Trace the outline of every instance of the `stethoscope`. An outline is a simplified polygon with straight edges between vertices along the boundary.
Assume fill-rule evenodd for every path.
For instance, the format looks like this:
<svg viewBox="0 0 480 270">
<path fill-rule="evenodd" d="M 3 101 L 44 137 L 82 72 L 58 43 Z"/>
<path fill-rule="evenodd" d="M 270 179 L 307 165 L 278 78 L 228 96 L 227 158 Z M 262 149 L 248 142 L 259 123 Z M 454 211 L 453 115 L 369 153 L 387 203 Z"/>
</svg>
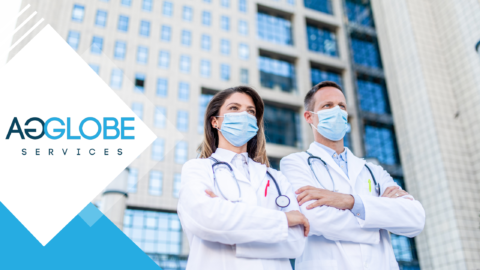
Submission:
<svg viewBox="0 0 480 270">
<path fill-rule="evenodd" d="M 309 166 L 315 177 L 315 178 L 320 185 L 325 189 L 327 189 L 319 180 L 317 177 L 312 165 L 311 159 L 317 159 L 321 161 L 326 169 L 328 173 L 331 180 L 333 186 L 333 190 L 331 191 L 335 192 L 335 183 L 331 175 L 328 167 L 326 162 L 324 160 L 317 156 L 312 155 L 312 154 L 307 151 L 305 151 L 309 156 L 307 160 Z M 377 182 L 370 168 L 365 164 L 365 166 L 368 170 L 371 175 L 374 182 L 375 188 L 375 192 L 376 190 L 377 194 L 380 194 L 380 186 Z"/>
<path fill-rule="evenodd" d="M 232 202 L 240 202 L 241 200 L 241 190 L 239 185 L 238 180 L 235 175 L 232 168 L 229 164 L 225 162 L 219 161 L 212 157 L 208 158 L 214 161 L 214 163 L 212 166 L 213 173 L 215 185 L 217 186 L 220 193 L 224 198 Z M 215 166 L 217 166 L 218 165 L 225 165 L 229 168 L 230 172 L 234 179 L 236 183 L 238 190 L 239 195 L 238 200 L 230 200 L 224 195 L 216 178 L 215 171 Z M 290 204 L 290 200 L 287 196 L 283 195 L 282 194 L 278 184 L 274 177 L 267 171 L 268 176 L 272 179 L 275 185 L 278 192 L 278 196 L 275 201 L 276 205 L 282 208 L 286 207 Z"/>
</svg>

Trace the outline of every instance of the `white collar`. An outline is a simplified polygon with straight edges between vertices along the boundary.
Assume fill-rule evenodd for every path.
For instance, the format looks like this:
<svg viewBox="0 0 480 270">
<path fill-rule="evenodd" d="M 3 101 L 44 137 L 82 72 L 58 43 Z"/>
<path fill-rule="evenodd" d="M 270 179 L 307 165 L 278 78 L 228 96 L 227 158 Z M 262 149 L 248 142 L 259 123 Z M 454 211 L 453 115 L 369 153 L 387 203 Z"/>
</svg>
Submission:
<svg viewBox="0 0 480 270">
<path fill-rule="evenodd" d="M 215 153 L 222 161 L 226 161 L 231 163 L 233 159 L 234 159 L 236 155 L 243 155 L 245 159 L 247 162 L 247 164 L 249 160 L 248 153 L 246 152 L 239 154 L 229 150 L 221 148 L 217 148 L 215 152 Z"/>
</svg>

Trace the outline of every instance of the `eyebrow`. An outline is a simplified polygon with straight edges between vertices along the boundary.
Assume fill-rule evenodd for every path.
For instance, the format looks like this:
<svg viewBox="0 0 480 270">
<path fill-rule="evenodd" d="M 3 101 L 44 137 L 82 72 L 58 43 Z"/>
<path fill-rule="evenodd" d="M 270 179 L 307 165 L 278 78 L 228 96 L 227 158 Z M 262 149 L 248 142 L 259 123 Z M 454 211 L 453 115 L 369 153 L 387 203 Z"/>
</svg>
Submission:
<svg viewBox="0 0 480 270">
<path fill-rule="evenodd" d="M 232 105 L 232 104 L 235 105 L 241 106 L 241 104 L 234 102 L 227 104 L 227 106 Z M 255 106 L 249 105 L 251 106 L 247 106 L 247 108 L 251 108 L 255 109 Z"/>
</svg>

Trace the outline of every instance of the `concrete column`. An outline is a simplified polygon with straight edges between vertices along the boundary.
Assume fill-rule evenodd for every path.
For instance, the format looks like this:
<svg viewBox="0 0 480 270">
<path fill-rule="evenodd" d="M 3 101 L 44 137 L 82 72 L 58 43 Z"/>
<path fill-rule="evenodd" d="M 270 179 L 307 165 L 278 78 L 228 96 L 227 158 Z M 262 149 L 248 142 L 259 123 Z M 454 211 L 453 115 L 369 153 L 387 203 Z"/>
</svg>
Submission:
<svg viewBox="0 0 480 270">
<path fill-rule="evenodd" d="M 123 230 L 123 225 L 124 215 L 126 207 L 126 201 L 128 196 L 127 189 L 129 170 L 130 169 L 126 168 L 111 182 L 103 192 L 101 208 L 102 213 L 108 218 L 121 230 Z"/>
</svg>

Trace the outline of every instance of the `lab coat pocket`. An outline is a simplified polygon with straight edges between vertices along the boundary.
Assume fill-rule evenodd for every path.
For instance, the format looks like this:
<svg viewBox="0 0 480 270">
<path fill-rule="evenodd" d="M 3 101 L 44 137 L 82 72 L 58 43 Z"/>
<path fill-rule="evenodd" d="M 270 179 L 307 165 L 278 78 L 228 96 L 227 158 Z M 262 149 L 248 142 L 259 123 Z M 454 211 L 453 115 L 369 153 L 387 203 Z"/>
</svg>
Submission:
<svg viewBox="0 0 480 270">
<path fill-rule="evenodd" d="M 276 199 L 278 196 L 278 192 L 275 185 L 272 180 L 267 180 L 263 181 L 260 187 L 258 192 L 262 192 L 261 196 L 262 198 L 261 202 L 261 206 L 270 209 L 278 210 L 280 209 L 276 204 Z"/>
<path fill-rule="evenodd" d="M 366 194 L 371 196 L 375 196 L 375 186 L 373 181 L 371 177 L 369 177 L 364 180 L 363 181 L 363 186 L 362 188 L 363 192 L 361 193 Z"/>
</svg>

